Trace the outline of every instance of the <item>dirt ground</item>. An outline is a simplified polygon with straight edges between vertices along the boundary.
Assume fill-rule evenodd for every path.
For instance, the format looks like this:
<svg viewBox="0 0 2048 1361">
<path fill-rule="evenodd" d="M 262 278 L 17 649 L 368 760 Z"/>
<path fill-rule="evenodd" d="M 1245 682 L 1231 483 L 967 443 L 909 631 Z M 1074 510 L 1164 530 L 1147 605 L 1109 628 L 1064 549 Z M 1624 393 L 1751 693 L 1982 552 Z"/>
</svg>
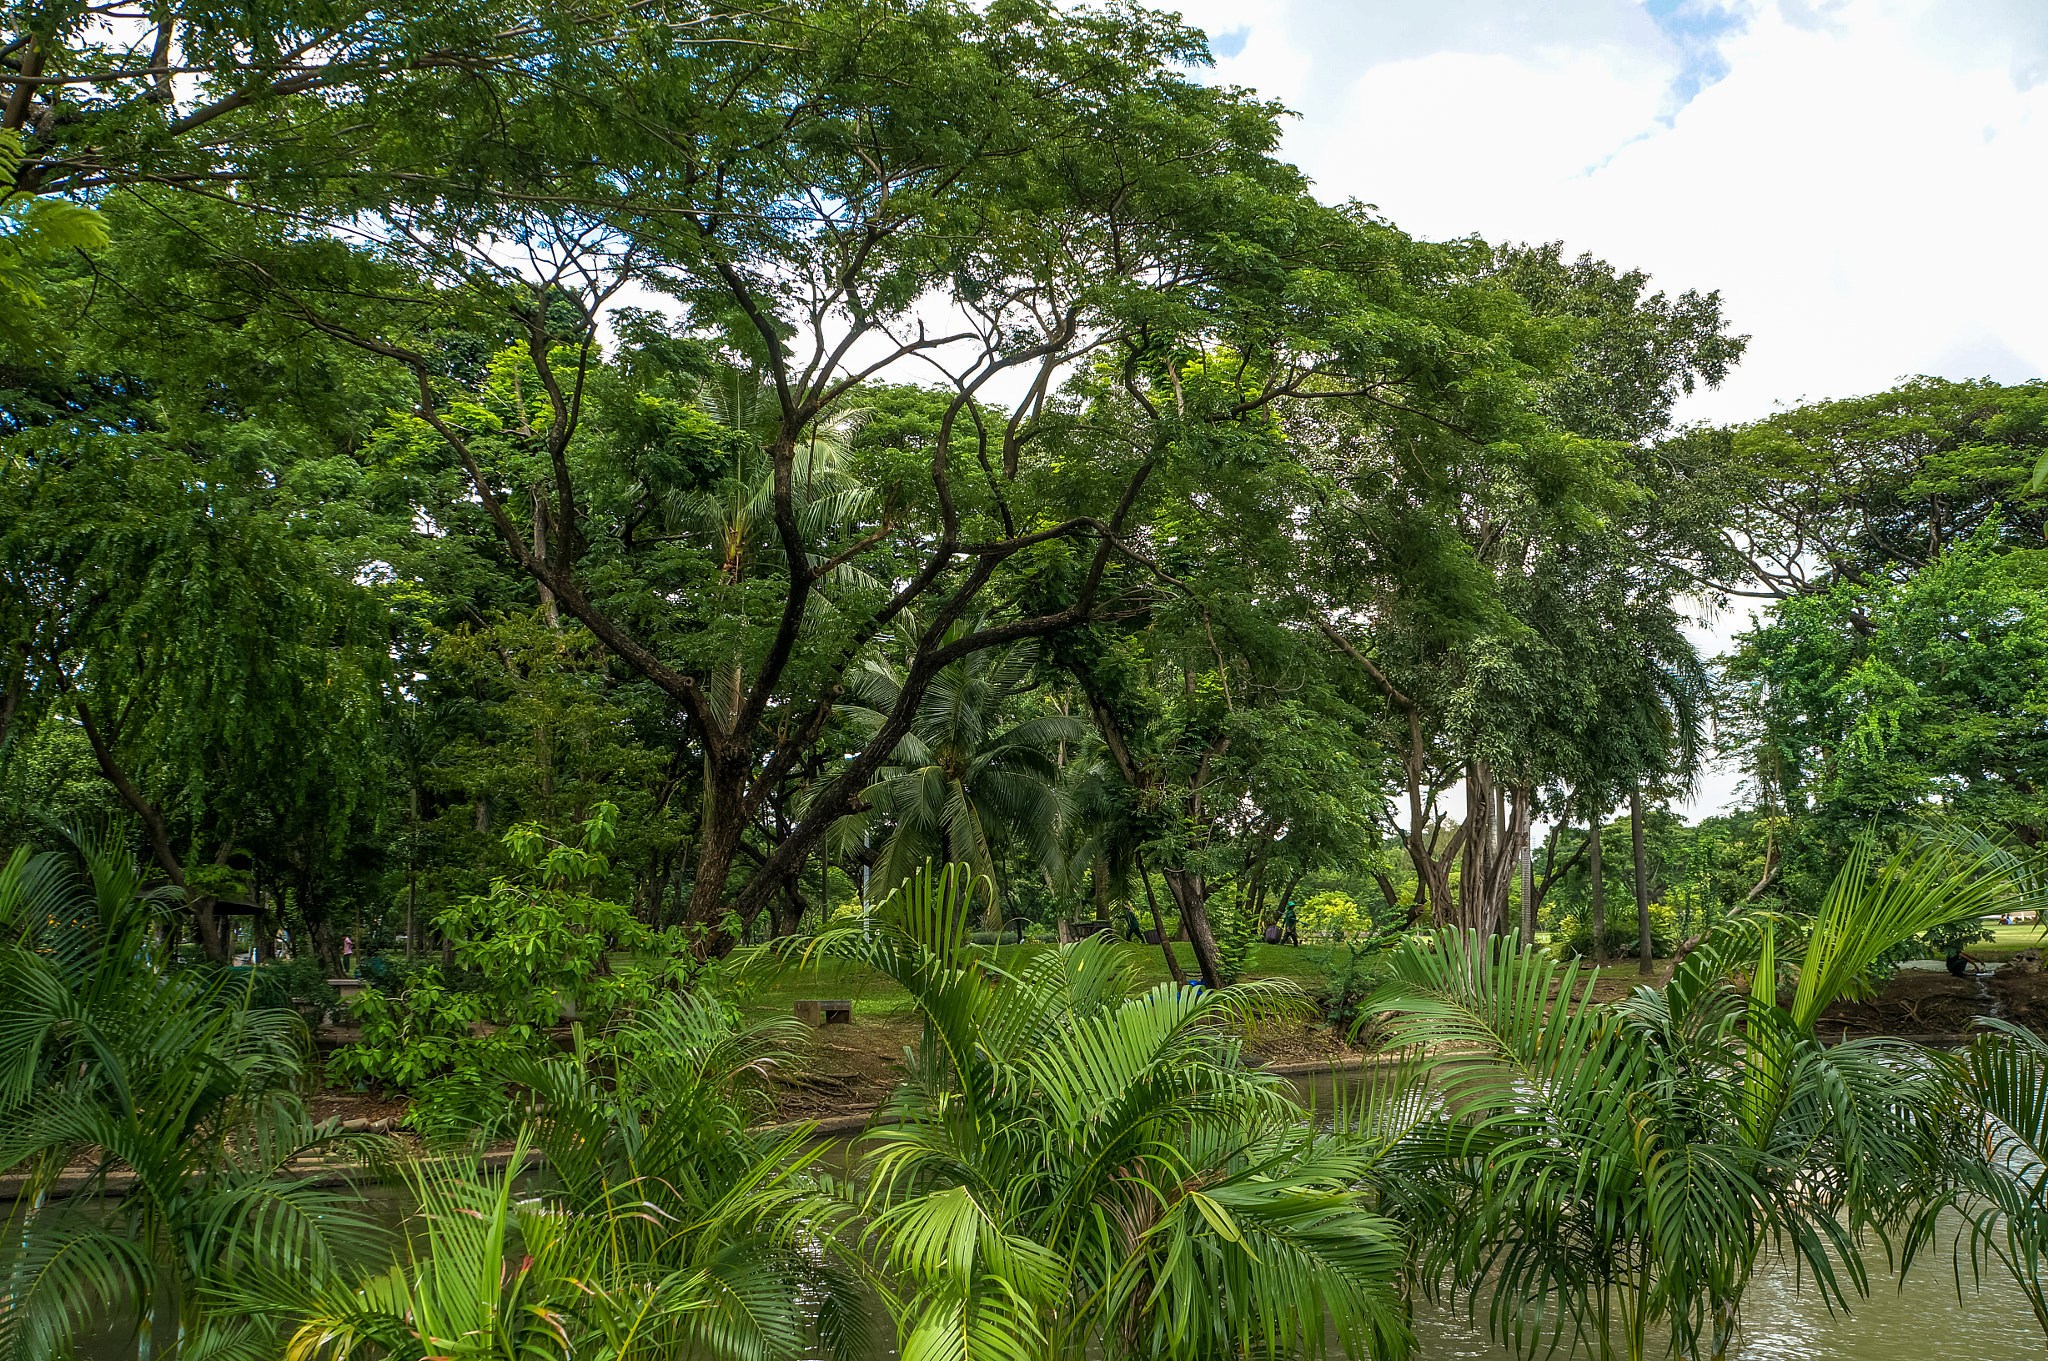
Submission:
<svg viewBox="0 0 2048 1361">
<path fill-rule="evenodd" d="M 857 1017 L 852 1024 L 826 1026 L 812 1032 L 809 1048 L 771 1078 L 776 1094 L 774 1119 L 781 1123 L 869 1113 L 885 1099 L 904 1074 L 905 1050 L 917 1042 L 919 1024 L 892 1016 Z M 1343 1061 L 1365 1052 L 1349 1046 L 1330 1028 L 1305 1021 L 1269 1024 L 1244 1038 L 1245 1059 L 1255 1064 L 1287 1065 Z M 309 1113 L 316 1119 L 368 1120 L 402 1126 L 406 1105 L 402 1097 L 385 1098 L 373 1091 L 321 1090 L 308 1101 Z M 321 1035 L 323 1051 L 338 1037 L 330 1030 Z"/>
<path fill-rule="evenodd" d="M 1816 1029 L 1825 1038 L 1889 1035 L 1925 1041 L 1937 1038 L 1954 1042 L 1966 1039 L 1979 1016 L 1998 1016 L 2048 1036 L 2048 974 L 1988 969 L 1977 977 L 1956 978 L 1946 972 L 1902 968 L 1882 993 L 1870 999 L 1838 1002 L 1823 1013 Z"/>
<path fill-rule="evenodd" d="M 1998 1015 L 2048 1036 L 2048 973 L 2000 972 L 1994 963 L 1978 977 L 1958 979 L 1943 971 L 1902 968 L 1882 993 L 1869 999 L 1839 1002 L 1823 1013 L 1817 1029 L 1825 1039 L 1890 1035 L 1945 1047 L 1967 1041 L 1977 1016 Z M 901 1013 L 857 1014 L 852 1024 L 826 1026 L 811 1032 L 809 1049 L 773 1076 L 776 1121 L 819 1120 L 871 1112 L 903 1077 L 905 1050 L 916 1043 L 919 1025 Z M 1245 1037 L 1244 1054 L 1250 1062 L 1280 1065 L 1339 1062 L 1362 1054 L 1328 1027 L 1310 1022 L 1268 1025 Z M 307 1103 L 316 1119 L 335 1117 L 402 1124 L 405 1103 L 373 1092 L 321 1091 Z M 1614 1001 L 1643 985 L 1662 987 L 1670 977 L 1670 961 L 1660 960 L 1647 980 L 1630 960 L 1601 971 L 1593 986 L 1596 1001 Z M 321 1034 L 321 1050 L 352 1036 L 329 1030 Z"/>
</svg>

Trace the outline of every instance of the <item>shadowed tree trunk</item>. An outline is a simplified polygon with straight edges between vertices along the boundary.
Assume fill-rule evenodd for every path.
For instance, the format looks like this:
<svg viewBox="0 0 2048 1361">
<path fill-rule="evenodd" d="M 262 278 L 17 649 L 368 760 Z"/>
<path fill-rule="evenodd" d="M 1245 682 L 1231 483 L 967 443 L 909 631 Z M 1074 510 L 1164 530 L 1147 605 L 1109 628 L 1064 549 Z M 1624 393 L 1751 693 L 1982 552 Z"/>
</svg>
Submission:
<svg viewBox="0 0 2048 1361">
<path fill-rule="evenodd" d="M 1590 895 L 1590 923 L 1593 936 L 1593 959 L 1596 967 L 1604 966 L 1609 962 L 1605 937 L 1605 916 L 1604 887 L 1602 878 L 1601 837 L 1604 812 L 1596 811 L 1591 820 L 1589 853 Z"/>
<path fill-rule="evenodd" d="M 1537 925 L 1534 889 L 1533 856 L 1529 835 L 1525 829 L 1520 849 L 1520 939 L 1525 950 L 1533 948 Z"/>
<path fill-rule="evenodd" d="M 1639 934 L 1639 972 L 1645 975 L 1653 973 L 1653 954 L 1640 783 L 1638 779 L 1631 784 L 1629 797 L 1635 894 Z"/>
<path fill-rule="evenodd" d="M 1168 972 L 1177 985 L 1184 985 L 1187 980 L 1165 931 L 1150 878 L 1141 858 L 1137 858 L 1135 862 L 1138 873 L 1144 885 L 1150 911 Z"/>
</svg>

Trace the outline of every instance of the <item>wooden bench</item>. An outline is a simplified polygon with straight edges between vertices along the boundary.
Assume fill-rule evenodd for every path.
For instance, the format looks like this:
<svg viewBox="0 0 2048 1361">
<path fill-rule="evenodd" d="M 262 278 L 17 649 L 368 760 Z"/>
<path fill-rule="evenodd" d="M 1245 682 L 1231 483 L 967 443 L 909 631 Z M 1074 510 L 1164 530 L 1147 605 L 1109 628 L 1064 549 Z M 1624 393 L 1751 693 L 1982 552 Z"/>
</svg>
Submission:
<svg viewBox="0 0 2048 1361">
<path fill-rule="evenodd" d="M 814 1027 L 836 1024 L 851 1024 L 853 1016 L 853 1002 L 849 999 L 800 999 L 793 1004 L 796 1018 Z"/>
</svg>

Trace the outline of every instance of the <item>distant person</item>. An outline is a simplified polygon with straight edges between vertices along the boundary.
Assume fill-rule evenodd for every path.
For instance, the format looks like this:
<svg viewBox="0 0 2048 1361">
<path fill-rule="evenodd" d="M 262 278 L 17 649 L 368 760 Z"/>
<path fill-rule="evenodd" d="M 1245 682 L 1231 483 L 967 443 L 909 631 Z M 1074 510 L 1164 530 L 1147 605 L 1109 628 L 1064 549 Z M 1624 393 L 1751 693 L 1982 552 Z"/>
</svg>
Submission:
<svg viewBox="0 0 2048 1361">
<path fill-rule="evenodd" d="M 1950 951 L 1946 961 L 1946 967 L 1953 976 L 1960 978 L 1972 976 L 1974 971 L 1972 967 L 1980 968 L 1983 962 L 1958 950 Z"/>
<path fill-rule="evenodd" d="M 342 944 L 343 973 L 345 977 L 354 977 L 354 945 L 351 937 L 345 935 Z"/>
<path fill-rule="evenodd" d="M 1298 922 L 1295 906 L 1291 903 L 1286 907 L 1282 920 L 1282 942 L 1298 947 L 1300 943 L 1298 932 Z"/>
</svg>

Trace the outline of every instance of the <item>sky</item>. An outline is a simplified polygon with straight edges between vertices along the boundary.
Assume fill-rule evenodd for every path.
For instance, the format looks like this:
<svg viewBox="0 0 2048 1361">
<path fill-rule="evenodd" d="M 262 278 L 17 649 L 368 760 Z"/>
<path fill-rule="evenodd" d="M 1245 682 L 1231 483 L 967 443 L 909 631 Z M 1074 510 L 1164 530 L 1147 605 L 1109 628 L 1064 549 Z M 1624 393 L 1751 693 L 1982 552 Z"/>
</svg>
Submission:
<svg viewBox="0 0 2048 1361">
<path fill-rule="evenodd" d="M 2048 371 L 2048 0 L 1240 0 L 1182 0 L 1180 12 L 1210 33 L 1217 82 L 1249 87 L 1293 110 L 1282 153 L 1312 177 L 1321 198 L 1370 202 L 1406 231 L 1433 240 L 1476 234 L 1493 241 L 1551 241 L 1651 274 L 1653 289 L 1719 291 L 1734 330 L 1752 336 L 1745 361 L 1721 388 L 1683 401 L 1680 420 L 1746 421 L 1802 401 L 1877 392 L 1912 374 L 2022 381 Z M 1697 817 L 1729 803 L 1735 774 L 1713 773 L 1684 810 Z M 1749 619 L 1741 608 L 1695 633 L 1709 656 Z"/>
</svg>

